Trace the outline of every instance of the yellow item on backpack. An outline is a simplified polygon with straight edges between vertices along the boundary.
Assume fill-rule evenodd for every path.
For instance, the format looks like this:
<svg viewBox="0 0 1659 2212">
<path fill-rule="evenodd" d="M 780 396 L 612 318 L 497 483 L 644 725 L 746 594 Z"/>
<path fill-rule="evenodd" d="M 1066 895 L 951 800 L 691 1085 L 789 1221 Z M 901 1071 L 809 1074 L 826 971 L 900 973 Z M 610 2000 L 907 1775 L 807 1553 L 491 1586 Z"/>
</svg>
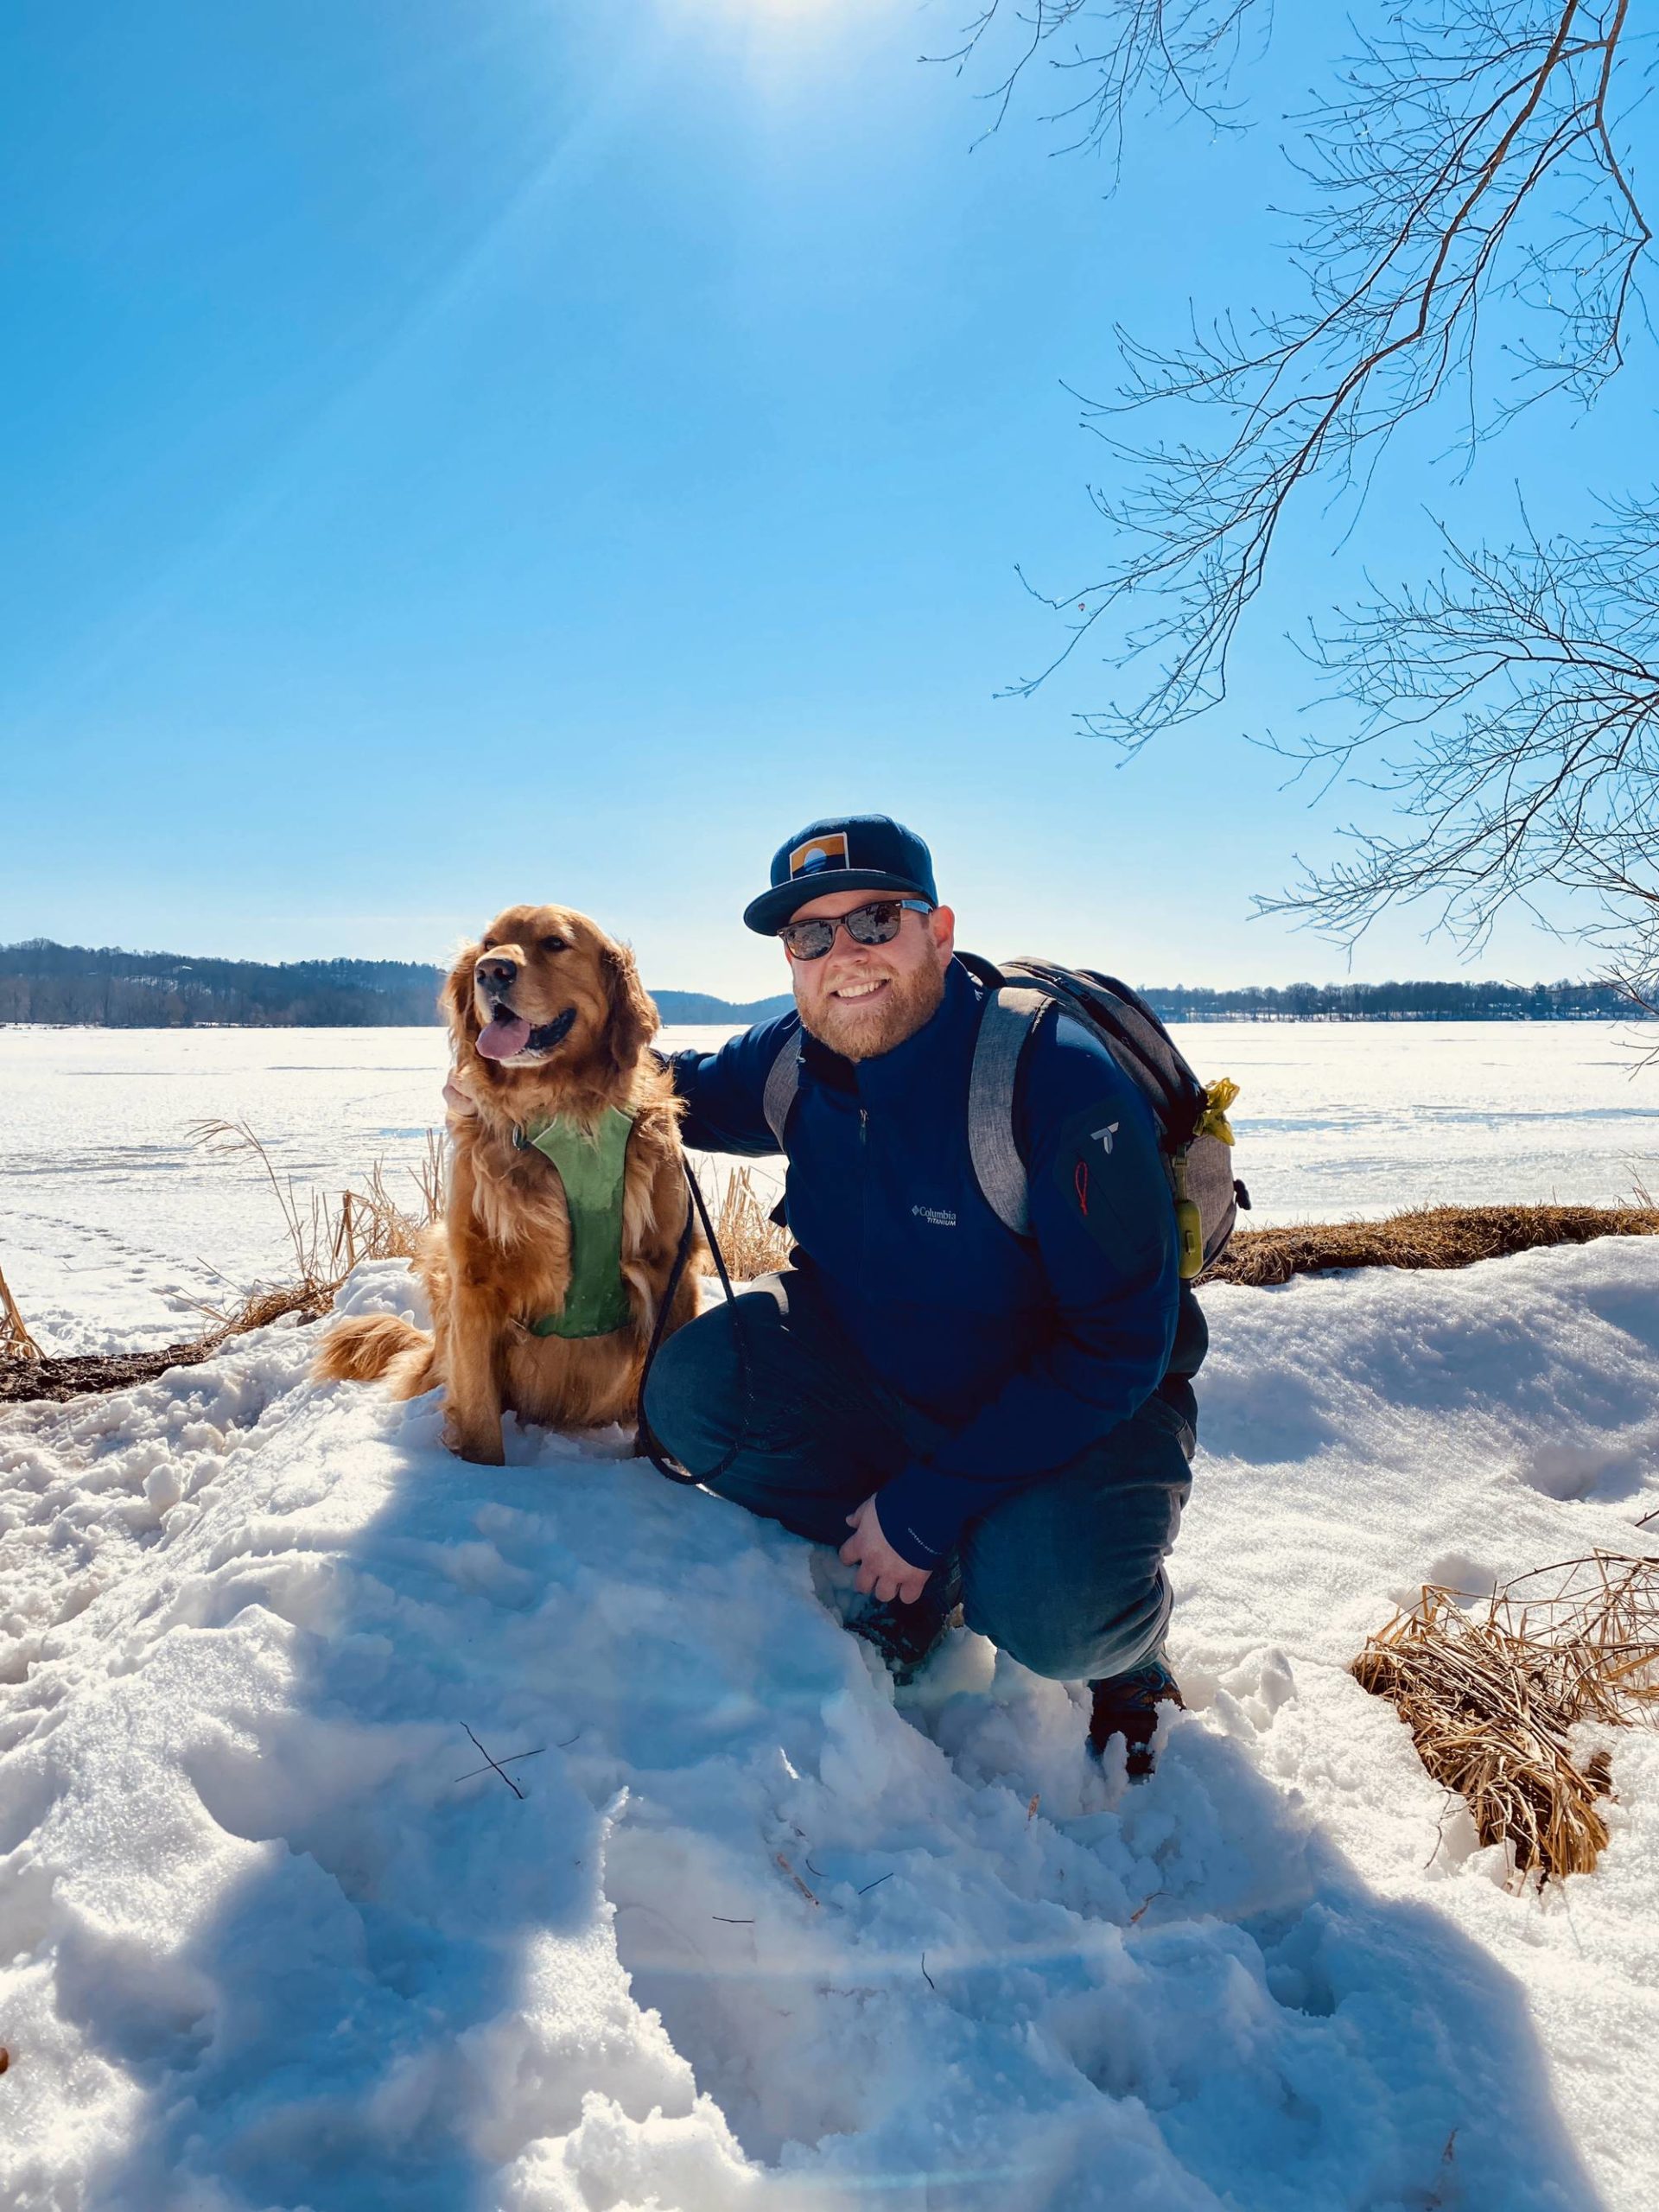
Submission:
<svg viewBox="0 0 1659 2212">
<path fill-rule="evenodd" d="M 1205 1109 L 1193 1134 L 1211 1135 L 1230 1147 L 1235 1143 L 1234 1134 L 1227 1119 L 1227 1112 L 1240 1094 L 1240 1085 L 1231 1078 L 1221 1077 L 1209 1084 L 1205 1090 Z"/>
</svg>

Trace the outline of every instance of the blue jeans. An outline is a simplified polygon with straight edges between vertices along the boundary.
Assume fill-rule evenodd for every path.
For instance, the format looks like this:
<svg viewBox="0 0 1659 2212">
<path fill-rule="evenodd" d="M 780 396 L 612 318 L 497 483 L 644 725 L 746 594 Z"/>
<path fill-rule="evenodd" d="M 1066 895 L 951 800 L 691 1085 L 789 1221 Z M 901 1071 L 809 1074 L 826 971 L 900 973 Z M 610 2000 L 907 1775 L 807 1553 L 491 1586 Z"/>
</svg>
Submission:
<svg viewBox="0 0 1659 2212">
<path fill-rule="evenodd" d="M 664 1343 L 649 1375 L 645 1412 L 658 1440 L 701 1479 L 738 1444 L 729 1465 L 707 1478 L 707 1487 L 810 1540 L 838 1546 L 847 1538 L 846 1516 L 914 1457 L 935 1451 L 947 1432 L 883 1385 L 829 1316 L 803 1276 L 791 1269 L 689 1324 Z M 965 1621 L 1033 1672 L 1058 1681 L 1096 1681 L 1136 1669 L 1160 1650 L 1173 1602 L 1164 1570 L 1190 1491 L 1197 1408 L 1189 1379 L 1171 1376 L 1146 1404 L 1071 1462 L 1034 1480 L 964 1527 L 959 1548 Z M 733 1328 L 741 1328 L 750 1382 L 744 1393 Z"/>
</svg>

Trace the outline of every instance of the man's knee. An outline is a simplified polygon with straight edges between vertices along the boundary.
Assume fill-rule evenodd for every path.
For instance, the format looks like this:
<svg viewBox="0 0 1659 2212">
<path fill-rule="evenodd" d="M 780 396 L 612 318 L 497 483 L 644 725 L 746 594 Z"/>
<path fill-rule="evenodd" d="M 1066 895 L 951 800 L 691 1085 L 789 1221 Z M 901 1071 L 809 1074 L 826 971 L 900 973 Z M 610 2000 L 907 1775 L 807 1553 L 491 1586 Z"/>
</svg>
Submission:
<svg viewBox="0 0 1659 2212">
<path fill-rule="evenodd" d="M 1190 1487 L 1191 1430 L 1179 1409 L 1159 1403 L 1144 1409 L 1072 1466 L 1018 1493 L 965 1532 L 963 1545 L 964 1618 L 1033 1672 L 1064 1681 L 1096 1680 L 1131 1670 L 1156 1654 L 1167 1625 L 1173 1599 L 1162 1565 L 1174 1543 Z"/>
<path fill-rule="evenodd" d="M 1161 1647 L 1173 1601 L 1168 1582 L 1160 1564 L 1131 1592 L 1120 1586 L 1110 1594 L 1118 1601 L 1105 1610 L 1088 1586 L 1072 1589 L 987 1586 L 979 1577 L 963 1586 L 965 1623 L 1035 1675 L 1061 1681 L 1096 1681 L 1132 1670 L 1153 1657 Z"/>
<path fill-rule="evenodd" d="M 643 1408 L 647 1426 L 658 1442 L 693 1472 L 718 1459 L 735 1433 L 741 1382 L 730 1308 L 723 1305 L 698 1316 L 663 1341 L 652 1363 L 644 1394 Z"/>
</svg>

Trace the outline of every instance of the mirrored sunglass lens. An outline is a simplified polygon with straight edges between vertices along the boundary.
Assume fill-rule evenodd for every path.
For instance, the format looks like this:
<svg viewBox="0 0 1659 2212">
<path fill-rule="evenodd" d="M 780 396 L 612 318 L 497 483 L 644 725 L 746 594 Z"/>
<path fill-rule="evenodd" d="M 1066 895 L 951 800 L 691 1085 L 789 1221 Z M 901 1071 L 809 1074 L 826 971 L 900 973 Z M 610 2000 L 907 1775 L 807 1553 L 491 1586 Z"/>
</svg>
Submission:
<svg viewBox="0 0 1659 2212">
<path fill-rule="evenodd" d="M 810 959 L 823 957 L 828 950 L 834 939 L 834 925 L 816 920 L 788 925 L 781 932 L 788 950 L 799 958 Z"/>
<path fill-rule="evenodd" d="M 856 909 L 846 918 L 849 932 L 857 942 L 866 944 L 883 944 L 891 940 L 897 933 L 901 910 L 896 902 L 878 902 Z"/>
</svg>

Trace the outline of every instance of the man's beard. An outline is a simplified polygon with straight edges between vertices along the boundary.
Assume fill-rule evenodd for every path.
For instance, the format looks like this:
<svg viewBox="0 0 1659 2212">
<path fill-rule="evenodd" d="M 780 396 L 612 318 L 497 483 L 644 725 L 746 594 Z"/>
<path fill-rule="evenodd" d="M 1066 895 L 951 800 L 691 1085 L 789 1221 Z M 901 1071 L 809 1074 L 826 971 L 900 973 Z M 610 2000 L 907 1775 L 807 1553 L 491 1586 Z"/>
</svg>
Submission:
<svg viewBox="0 0 1659 2212">
<path fill-rule="evenodd" d="M 943 970 L 927 964 L 906 974 L 887 976 L 888 989 L 873 1002 L 823 997 L 810 1010 L 797 999 L 803 1026 L 814 1038 L 848 1059 L 855 1061 L 880 1056 L 915 1034 L 936 1012 L 945 993 Z"/>
</svg>

